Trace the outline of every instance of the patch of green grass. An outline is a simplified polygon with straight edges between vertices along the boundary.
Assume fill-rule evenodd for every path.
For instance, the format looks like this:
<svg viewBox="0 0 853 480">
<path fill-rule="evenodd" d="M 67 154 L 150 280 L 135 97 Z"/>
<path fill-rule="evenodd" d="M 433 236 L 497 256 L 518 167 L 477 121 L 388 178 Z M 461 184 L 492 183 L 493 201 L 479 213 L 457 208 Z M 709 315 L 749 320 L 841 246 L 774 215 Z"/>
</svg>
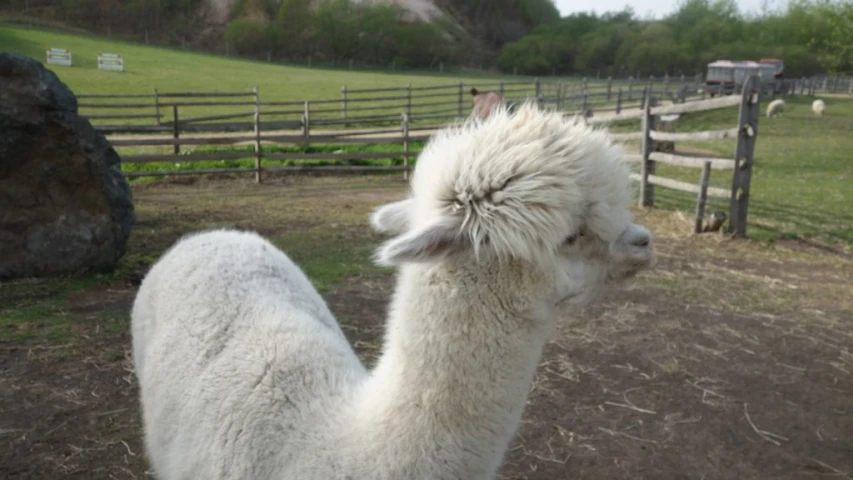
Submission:
<svg viewBox="0 0 853 480">
<path fill-rule="evenodd" d="M 298 231 L 270 238 L 277 246 L 283 250 L 303 269 L 314 285 L 321 293 L 325 293 L 348 278 L 363 275 L 387 274 L 392 270 L 377 266 L 371 261 L 371 257 L 378 244 L 367 232 L 351 228 L 345 228 L 341 230 L 317 229 L 306 231 Z"/>
<path fill-rule="evenodd" d="M 853 98 L 824 98 L 828 109 L 823 117 L 814 116 L 809 107 L 814 98 L 794 96 L 784 98 L 788 106 L 782 117 L 768 118 L 762 113 L 759 122 L 751 187 L 748 233 L 750 237 L 761 240 L 817 237 L 827 241 L 853 245 L 853 217 L 848 206 L 853 198 Z M 695 131 L 730 128 L 737 126 L 737 107 L 686 115 L 679 120 L 678 131 Z M 695 195 L 656 187 L 654 207 L 691 212 L 695 209 Z M 696 147 L 726 158 L 733 158 L 736 145 L 734 138 L 719 141 L 677 143 L 675 148 Z M 700 169 L 676 167 L 658 163 L 657 175 L 698 184 Z M 731 189 L 731 171 L 712 171 L 710 186 Z M 728 200 L 711 199 L 705 211 L 719 210 L 728 212 Z M 762 108 L 766 107 L 767 99 L 763 99 Z"/>
<path fill-rule="evenodd" d="M 67 314 L 63 309 L 63 301 L 74 293 L 89 288 L 98 281 L 95 277 L 60 277 L 37 281 L 10 282 L 0 285 L 0 293 L 4 299 L 0 308 L 0 341 L 21 341 L 42 337 L 54 343 L 61 343 L 70 338 L 71 326 L 68 321 Z"/>
<path fill-rule="evenodd" d="M 106 285 L 126 276 L 140 258 L 136 255 L 126 255 L 115 269 L 108 273 L 84 273 L 47 278 L 27 279 L 0 283 L 0 342 L 17 342 L 40 339 L 45 340 L 52 344 L 66 343 L 75 339 L 74 330 L 77 323 L 81 321 L 81 315 L 70 313 L 67 307 L 69 299 L 74 295 L 88 290 Z M 100 324 L 104 331 L 117 332 L 127 328 L 127 316 L 125 312 L 106 311 L 97 313 L 99 318 L 104 320 Z"/>
</svg>

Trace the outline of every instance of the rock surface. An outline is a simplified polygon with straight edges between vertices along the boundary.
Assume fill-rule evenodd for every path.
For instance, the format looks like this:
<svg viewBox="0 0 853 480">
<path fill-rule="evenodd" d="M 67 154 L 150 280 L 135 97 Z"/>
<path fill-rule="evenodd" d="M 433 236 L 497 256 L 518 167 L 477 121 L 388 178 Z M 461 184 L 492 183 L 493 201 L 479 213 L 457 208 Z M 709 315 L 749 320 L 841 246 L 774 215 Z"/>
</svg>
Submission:
<svg viewBox="0 0 853 480">
<path fill-rule="evenodd" d="M 33 58 L 0 52 L 0 279 L 67 274 L 84 270 L 104 271 L 113 268 L 122 256 L 135 218 L 130 188 L 121 171 L 119 156 L 101 133 L 77 113 L 77 98 L 54 73 Z"/>
</svg>

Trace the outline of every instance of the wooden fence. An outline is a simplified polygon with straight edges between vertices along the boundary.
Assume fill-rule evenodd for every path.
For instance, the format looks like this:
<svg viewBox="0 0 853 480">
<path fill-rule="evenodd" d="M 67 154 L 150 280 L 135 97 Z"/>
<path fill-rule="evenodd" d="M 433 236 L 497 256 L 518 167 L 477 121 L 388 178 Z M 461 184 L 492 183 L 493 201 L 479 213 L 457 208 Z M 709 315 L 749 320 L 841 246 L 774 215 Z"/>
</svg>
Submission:
<svg viewBox="0 0 853 480">
<path fill-rule="evenodd" d="M 254 173 L 256 182 L 261 183 L 263 172 L 275 172 L 296 171 L 301 172 L 322 171 L 345 172 L 402 171 L 404 179 L 408 178 L 412 165 L 412 159 L 421 152 L 411 150 L 411 142 L 427 140 L 437 127 L 411 127 L 407 115 L 403 112 L 399 128 L 394 128 L 314 133 L 306 128 L 298 133 L 263 132 L 260 113 L 254 113 L 253 131 L 250 135 L 242 134 L 181 138 L 177 130 L 171 138 L 154 136 L 111 138 L 110 143 L 115 147 L 143 147 L 174 146 L 173 154 L 147 153 L 122 155 L 122 162 L 128 164 L 140 164 L 158 162 L 172 162 L 189 163 L 212 160 L 219 161 L 254 158 L 254 166 L 250 168 L 240 167 L 178 170 L 132 171 L 123 172 L 126 177 L 185 175 L 238 173 Z M 402 151 L 309 153 L 302 152 L 274 153 L 265 151 L 265 147 L 271 145 L 305 145 L 310 144 L 337 145 L 368 144 L 380 144 L 386 146 L 401 144 Z M 239 152 L 182 153 L 179 148 L 186 145 L 209 145 L 224 146 L 253 145 L 253 153 Z M 264 165 L 264 160 L 332 160 L 334 165 Z M 397 158 L 402 158 L 402 166 L 352 165 L 348 163 L 354 160 Z"/>
<path fill-rule="evenodd" d="M 335 106 L 336 119 L 325 116 L 331 108 L 311 109 L 311 102 L 262 102 L 257 88 L 247 92 L 189 92 L 155 93 L 157 99 L 150 111 L 137 115 L 159 119 L 159 125 L 147 125 L 141 136 L 113 135 L 109 140 L 117 148 L 172 146 L 172 153 L 135 153 L 122 155 L 124 163 L 180 162 L 221 161 L 254 158 L 253 166 L 175 170 L 125 171 L 126 177 L 242 173 L 254 173 L 256 182 L 262 182 L 264 172 L 401 172 L 406 179 L 419 152 L 411 142 L 425 141 L 445 123 L 413 124 L 412 117 L 418 114 L 410 97 L 411 90 L 407 85 L 399 96 L 405 102 L 396 116 L 396 125 L 358 129 L 330 129 L 358 111 L 359 97 L 369 102 L 370 96 L 388 92 L 377 90 L 343 91 Z M 627 120 L 641 120 L 641 131 L 612 134 L 617 141 L 641 141 L 641 153 L 627 155 L 627 160 L 641 164 L 640 172 L 632 175 L 640 184 L 640 205 L 653 207 L 655 186 L 697 194 L 695 232 L 701 231 L 707 196 L 730 200 L 730 231 L 737 236 L 745 236 L 753 151 L 758 122 L 760 88 L 757 77 L 752 77 L 741 95 L 705 98 L 707 92 L 689 91 L 690 85 L 654 89 L 654 84 L 614 88 L 612 82 L 581 88 L 533 83 L 533 93 L 541 102 L 559 107 L 582 106 L 565 114 L 587 113 L 584 117 L 589 123 L 612 123 Z M 740 104 L 740 114 L 736 128 L 698 132 L 668 132 L 658 127 L 660 117 L 729 107 Z M 706 157 L 656 151 L 661 142 L 706 141 L 737 137 L 737 155 L 734 159 Z M 274 152 L 270 145 L 337 145 L 370 144 L 388 146 L 383 151 L 357 152 Z M 441 119 L 467 116 L 470 110 L 469 87 L 461 83 L 455 85 L 453 103 L 442 107 L 453 111 L 435 113 L 434 118 L 424 114 L 422 119 Z M 697 184 L 663 177 L 656 174 L 657 163 L 702 169 Z M 211 115 L 181 115 L 181 109 L 204 108 L 212 105 L 238 107 L 244 111 Z M 222 151 L 198 153 L 181 151 L 182 146 L 251 146 L 251 152 Z M 732 170 L 732 188 L 727 189 L 709 186 L 711 170 Z M 525 88 L 500 82 L 496 87 L 510 99 L 513 94 L 522 95 Z M 359 165 L 352 162 L 396 158 L 400 163 L 387 165 Z M 281 164 L 283 160 L 304 161 L 325 160 L 331 165 Z M 234 120 L 249 116 L 249 128 Z M 653 93 L 668 93 L 671 99 L 663 101 Z M 566 101 L 579 94 L 581 102 L 572 104 Z M 281 119 L 282 115 L 299 114 L 298 119 Z M 198 132 L 229 132 L 203 136 Z M 432 89 L 437 93 L 448 86 L 437 86 Z"/>
<path fill-rule="evenodd" d="M 588 119 L 589 123 L 607 123 L 641 119 L 642 129 L 638 132 L 612 134 L 615 139 L 622 141 L 638 140 L 642 141 L 640 153 L 626 155 L 628 161 L 640 163 L 640 172 L 631 176 L 640 183 L 640 206 L 649 207 L 654 206 L 654 194 L 656 186 L 697 194 L 694 232 L 699 233 L 702 229 L 706 201 L 709 196 L 729 200 L 729 232 L 735 236 L 746 237 L 748 204 L 755 143 L 758 130 L 761 85 L 757 76 L 751 76 L 740 94 L 677 104 L 659 105 L 655 97 L 649 97 L 641 111 Z M 679 133 L 662 131 L 656 127 L 661 116 L 704 111 L 729 107 L 740 105 L 737 127 L 729 129 Z M 655 151 L 655 142 L 710 141 L 737 137 L 736 155 L 734 159 L 696 156 Z M 697 184 L 685 182 L 656 175 L 656 162 L 678 166 L 702 169 Z M 709 187 L 711 170 L 727 170 L 732 172 L 732 185 L 730 189 Z"/>
<path fill-rule="evenodd" d="M 675 78 L 623 79 L 590 80 L 584 79 L 571 82 L 544 82 L 537 79 L 532 82 L 506 81 L 468 83 L 464 82 L 420 87 L 410 86 L 369 89 L 350 89 L 342 86 L 340 98 L 284 101 L 263 99 L 257 88 L 241 92 L 160 92 L 155 88 L 151 94 L 79 94 L 81 114 L 106 134 L 123 133 L 168 133 L 177 129 L 188 132 L 252 131 L 254 113 L 260 112 L 271 129 L 326 127 L 340 128 L 397 125 L 402 111 L 407 114 L 411 124 L 430 124 L 441 123 L 467 115 L 471 106 L 470 90 L 473 86 L 482 91 L 494 90 L 502 93 L 509 102 L 533 98 L 543 105 L 549 105 L 563 111 L 592 113 L 619 112 L 624 109 L 641 108 L 647 96 L 674 101 L 683 101 L 698 94 L 701 77 L 681 77 Z"/>
<path fill-rule="evenodd" d="M 805 78 L 798 80 L 797 90 L 800 94 L 813 96 L 819 93 L 842 94 L 853 96 L 853 76 L 845 75 L 823 75 L 810 78 Z"/>
</svg>

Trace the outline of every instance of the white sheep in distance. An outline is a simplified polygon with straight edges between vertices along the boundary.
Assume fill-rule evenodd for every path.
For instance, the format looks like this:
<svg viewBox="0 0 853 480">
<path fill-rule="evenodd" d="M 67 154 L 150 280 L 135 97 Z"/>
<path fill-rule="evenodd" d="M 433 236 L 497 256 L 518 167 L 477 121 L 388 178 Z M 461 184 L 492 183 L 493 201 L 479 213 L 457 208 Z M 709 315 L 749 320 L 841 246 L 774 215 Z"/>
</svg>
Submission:
<svg viewBox="0 0 853 480">
<path fill-rule="evenodd" d="M 484 121 L 472 120 L 437 133 L 422 153 L 413 173 L 409 197 L 380 207 L 370 217 L 374 229 L 394 236 L 377 250 L 377 262 L 399 268 L 387 322 L 382 354 L 372 372 L 363 367 L 320 295 L 287 255 L 254 233 L 220 230 L 190 235 L 177 242 L 153 266 L 140 287 L 132 312 L 133 358 L 140 387 L 146 450 L 158 479 L 352 480 L 451 479 L 477 480 L 494 478 L 522 415 L 536 366 L 554 325 L 558 303 L 588 303 L 604 285 L 625 280 L 650 266 L 654 257 L 649 231 L 634 223 L 629 207 L 633 192 L 628 167 L 608 134 L 525 103 L 512 115 L 500 107 Z"/>
<path fill-rule="evenodd" d="M 825 104 L 823 100 L 819 99 L 816 99 L 812 104 L 812 109 L 814 114 L 818 116 L 822 116 L 824 114 L 825 110 Z"/>
<path fill-rule="evenodd" d="M 785 108 L 786 104 L 783 99 L 775 99 L 768 104 L 766 112 L 766 116 L 768 117 L 781 115 Z"/>
</svg>

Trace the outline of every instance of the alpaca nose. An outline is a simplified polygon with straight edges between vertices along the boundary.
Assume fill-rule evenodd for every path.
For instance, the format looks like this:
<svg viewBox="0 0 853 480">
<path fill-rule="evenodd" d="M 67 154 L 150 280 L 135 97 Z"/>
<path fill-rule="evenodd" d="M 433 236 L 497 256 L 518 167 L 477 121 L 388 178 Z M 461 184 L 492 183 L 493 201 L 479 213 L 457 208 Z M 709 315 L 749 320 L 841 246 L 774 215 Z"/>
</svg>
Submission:
<svg viewBox="0 0 853 480">
<path fill-rule="evenodd" d="M 642 248 L 647 248 L 650 244 L 652 239 L 651 234 L 646 228 L 636 225 L 627 232 L 628 236 L 626 240 L 629 245 Z"/>
<path fill-rule="evenodd" d="M 648 234 L 642 234 L 644 235 L 639 235 L 632 240 L 631 244 L 638 247 L 648 247 L 651 241 L 651 236 Z"/>
</svg>

